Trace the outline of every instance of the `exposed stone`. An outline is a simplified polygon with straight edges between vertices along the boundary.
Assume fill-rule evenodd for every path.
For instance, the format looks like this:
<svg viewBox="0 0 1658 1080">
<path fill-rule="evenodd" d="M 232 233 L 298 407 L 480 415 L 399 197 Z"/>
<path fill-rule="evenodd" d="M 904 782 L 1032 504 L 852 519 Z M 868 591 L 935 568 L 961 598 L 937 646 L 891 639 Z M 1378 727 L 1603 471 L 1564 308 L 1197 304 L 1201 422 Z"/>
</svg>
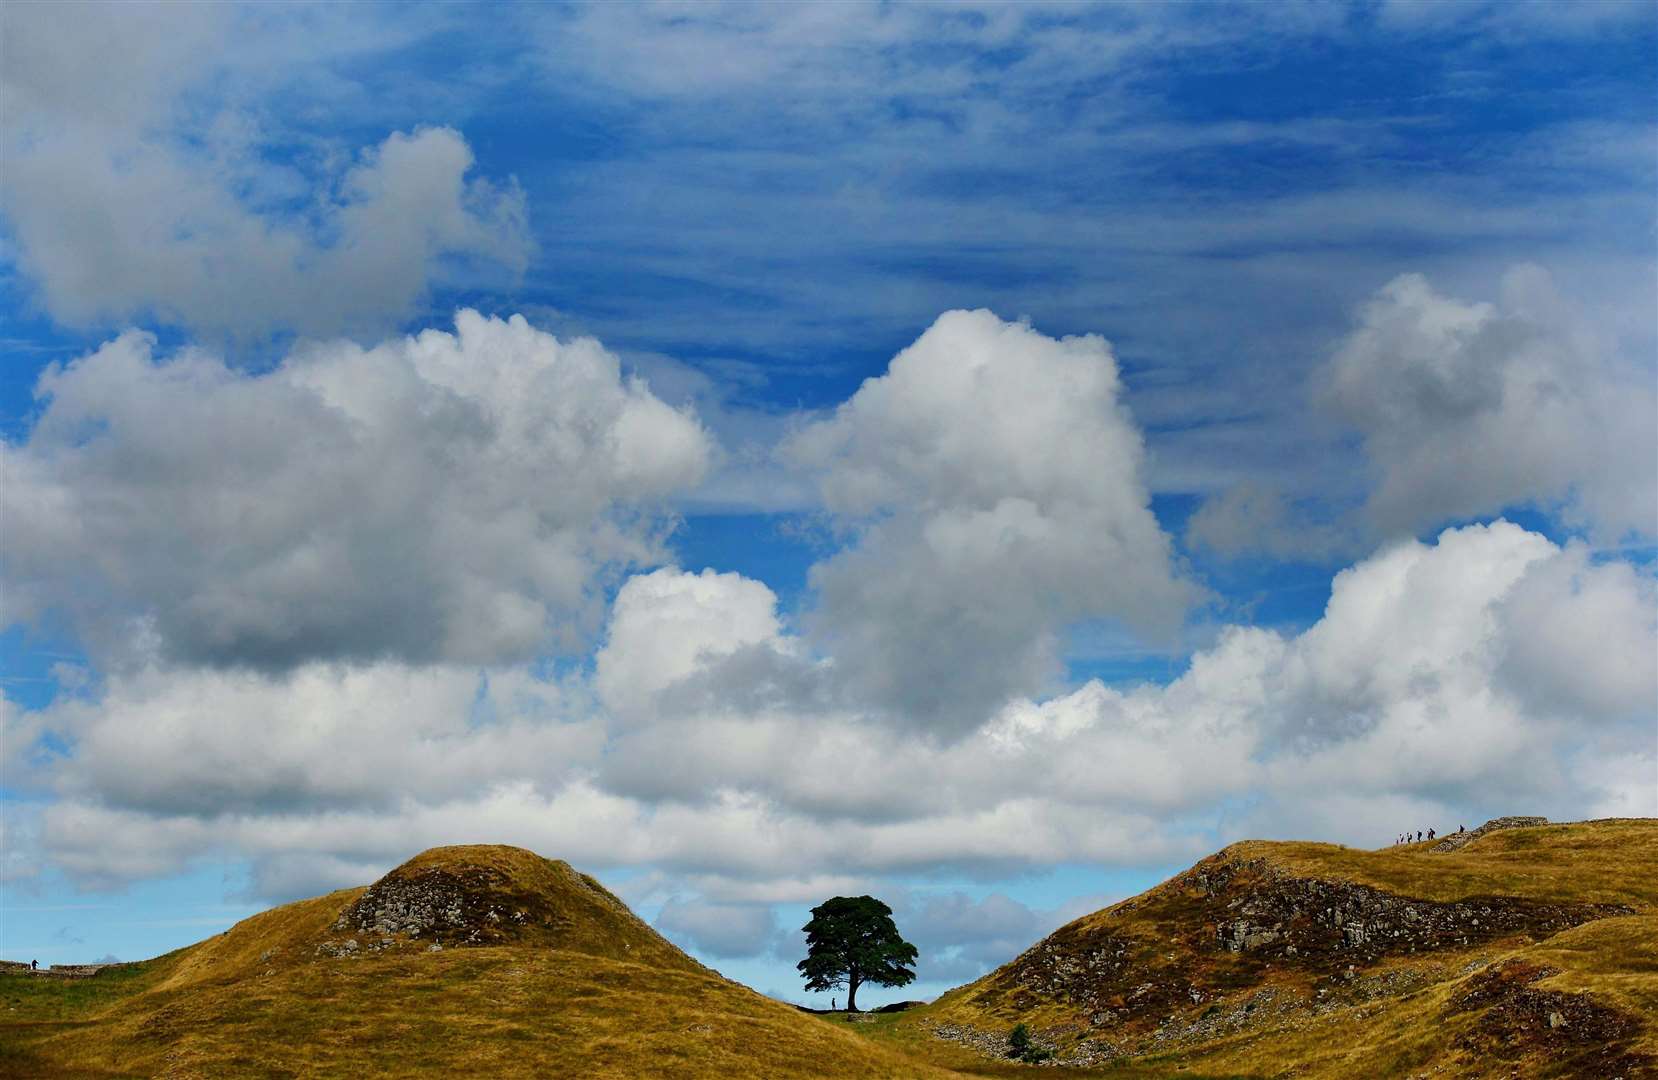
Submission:
<svg viewBox="0 0 1658 1080">
<path fill-rule="evenodd" d="M 1538 988 L 1535 984 L 1557 972 L 1550 968 L 1513 959 L 1489 965 L 1470 977 L 1448 1003 L 1449 1014 L 1477 1013 L 1477 1023 L 1455 1041 L 1458 1048 L 1477 1058 L 1510 1061 L 1541 1056 L 1559 1064 L 1566 1076 L 1646 1076 L 1658 1065 L 1651 1056 L 1631 1049 L 1642 1028 L 1633 1016 L 1600 1002 L 1593 995 Z"/>
<path fill-rule="evenodd" d="M 1204 864 L 1187 875 L 1188 883 L 1215 909 L 1217 900 L 1225 896 L 1224 917 L 1217 919 L 1215 944 L 1223 950 L 1297 959 L 1305 965 L 1350 954 L 1367 963 L 1388 955 L 1473 946 L 1512 935 L 1547 936 L 1598 918 L 1632 913 L 1628 907 L 1600 904 L 1557 904 L 1507 897 L 1486 897 L 1447 902 L 1402 897 L 1364 885 L 1291 876 L 1265 859 Z"/>
<path fill-rule="evenodd" d="M 1451 976 L 1451 969 L 1430 959 L 1409 966 L 1391 963 L 1399 958 L 1463 952 L 1496 942 L 1542 938 L 1595 919 L 1632 913 L 1626 906 L 1599 904 L 1560 904 L 1497 896 L 1446 902 L 1411 898 L 1357 883 L 1297 876 L 1274 862 L 1227 852 L 1204 861 L 1163 886 L 1100 917 L 1073 922 L 979 983 L 973 1000 L 990 1015 L 1015 1017 L 1053 1003 L 1066 1007 L 1087 1026 L 1059 1052 L 1066 1063 L 1158 1052 L 1189 1042 L 1274 1025 L 1307 1022 L 1328 1012 L 1406 993 Z"/>
<path fill-rule="evenodd" d="M 1492 819 L 1473 830 L 1446 836 L 1428 850 L 1432 853 L 1448 853 L 1456 851 L 1480 837 L 1492 832 L 1507 829 L 1541 826 L 1549 823 L 1547 817 L 1527 816 L 1509 816 Z"/>
<path fill-rule="evenodd" d="M 348 939 L 342 942 L 334 941 L 327 941 L 318 945 L 316 950 L 318 954 L 338 958 L 355 958 L 359 953 L 361 945 L 354 939 Z"/>
<path fill-rule="evenodd" d="M 457 868 L 429 867 L 388 875 L 369 887 L 357 901 L 341 913 L 334 925 L 335 931 L 354 931 L 378 936 L 386 948 L 397 938 L 423 938 L 455 945 L 491 945 L 514 939 L 534 921 L 557 926 L 560 917 L 549 911 L 534 915 L 532 898 L 518 896 L 518 884 L 507 875 L 487 866 L 462 866 Z"/>
</svg>

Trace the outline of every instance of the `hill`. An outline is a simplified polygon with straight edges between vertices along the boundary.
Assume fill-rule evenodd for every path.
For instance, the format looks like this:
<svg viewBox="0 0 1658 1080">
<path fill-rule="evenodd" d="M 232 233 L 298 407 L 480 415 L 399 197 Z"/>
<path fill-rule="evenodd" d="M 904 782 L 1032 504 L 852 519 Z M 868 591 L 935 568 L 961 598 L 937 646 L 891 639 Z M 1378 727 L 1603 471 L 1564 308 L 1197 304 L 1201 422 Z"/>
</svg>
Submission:
<svg viewBox="0 0 1658 1080">
<path fill-rule="evenodd" d="M 1148 892 L 1074 921 L 994 972 L 903 1019 L 900 1025 L 998 1052 L 1013 1024 L 1025 1022 L 1062 1060 L 1082 1065 L 1122 1062 L 1241 1075 L 1648 1076 L 1658 1067 L 1658 821 L 1627 820 L 1493 829 L 1460 846 L 1425 843 L 1368 852 L 1325 844 L 1248 842 L 1234 845 Z"/>
<path fill-rule="evenodd" d="M 922 1008 L 847 1023 L 795 1010 L 723 978 L 672 946 L 591 877 L 518 848 L 462 847 L 426 851 L 373 884 L 272 909 L 194 947 L 80 980 L 0 973 L 0 1075 L 39 1077 L 277 1077 L 290 1076 L 875 1077 L 1016 1076 L 1031 1068 L 1005 1059 L 1007 1031 L 1024 1022 L 1076 1077 L 1645 1077 L 1658 1075 L 1658 820 L 1623 820 L 1485 829 L 1462 846 L 1413 845 L 1368 852 L 1328 844 L 1248 842 L 1234 845 L 1143 894 L 1070 923 L 991 974 Z"/>
<path fill-rule="evenodd" d="M 30 1077 L 414 1076 L 419 1075 L 635 1077 L 646 1076 L 933 1076 L 946 1074 L 726 980 L 672 946 L 596 881 L 566 865 L 514 847 L 445 847 L 424 852 L 371 885 L 282 906 L 245 920 L 223 934 L 158 959 L 75 981 L 0 974 L 0 1074 Z"/>
</svg>

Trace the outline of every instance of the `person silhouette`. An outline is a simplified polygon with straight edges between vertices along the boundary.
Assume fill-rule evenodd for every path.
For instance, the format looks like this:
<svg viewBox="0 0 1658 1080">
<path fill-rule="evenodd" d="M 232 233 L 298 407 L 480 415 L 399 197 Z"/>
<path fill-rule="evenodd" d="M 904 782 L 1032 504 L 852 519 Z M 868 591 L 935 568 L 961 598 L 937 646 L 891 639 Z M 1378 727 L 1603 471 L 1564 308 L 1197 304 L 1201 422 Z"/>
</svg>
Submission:
<svg viewBox="0 0 1658 1080">
<path fill-rule="evenodd" d="M 1417 830 L 1416 835 L 1416 841 L 1419 842 L 1422 840 L 1423 836 L 1421 830 Z"/>
<path fill-rule="evenodd" d="M 38 971 L 38 960 L 31 960 L 31 971 Z"/>
<path fill-rule="evenodd" d="M 837 1003 L 838 999 L 832 997 L 831 1004 L 831 1011 L 836 1011 L 837 1007 Z"/>
<path fill-rule="evenodd" d="M 1435 839 L 1435 830 L 1432 828 L 1430 828 L 1427 833 L 1427 837 L 1430 841 Z"/>
</svg>

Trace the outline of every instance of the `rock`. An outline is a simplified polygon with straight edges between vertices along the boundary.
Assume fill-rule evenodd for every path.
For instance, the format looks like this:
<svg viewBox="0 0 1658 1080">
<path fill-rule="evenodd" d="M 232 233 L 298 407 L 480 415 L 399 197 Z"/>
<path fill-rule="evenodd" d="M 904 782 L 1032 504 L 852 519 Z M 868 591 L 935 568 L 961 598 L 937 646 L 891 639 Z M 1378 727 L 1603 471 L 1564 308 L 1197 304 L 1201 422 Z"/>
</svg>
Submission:
<svg viewBox="0 0 1658 1080">
<path fill-rule="evenodd" d="M 1456 851 L 1479 837 L 1498 830 L 1548 825 L 1547 817 L 1525 816 L 1510 816 L 1492 819 L 1473 830 L 1448 836 L 1442 839 L 1428 850 L 1432 853 L 1448 853 Z"/>
<path fill-rule="evenodd" d="M 318 945 L 316 951 L 320 955 L 338 958 L 353 958 L 358 955 L 360 947 L 358 942 L 354 939 L 349 939 L 343 942 L 328 941 Z"/>
</svg>

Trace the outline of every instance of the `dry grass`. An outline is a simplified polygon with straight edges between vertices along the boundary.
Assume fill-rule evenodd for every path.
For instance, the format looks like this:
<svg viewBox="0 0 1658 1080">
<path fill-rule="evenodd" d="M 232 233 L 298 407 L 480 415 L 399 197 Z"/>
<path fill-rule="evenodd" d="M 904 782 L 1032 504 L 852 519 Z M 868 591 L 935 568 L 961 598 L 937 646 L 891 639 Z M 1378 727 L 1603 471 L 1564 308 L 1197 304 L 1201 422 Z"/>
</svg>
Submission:
<svg viewBox="0 0 1658 1080">
<path fill-rule="evenodd" d="M 0 1075 L 38 1077 L 168 1076 L 177 1077 L 416 1076 L 421 1075 L 635 1077 L 931 1077 L 949 1074 L 732 983 L 677 952 L 593 882 L 560 863 L 510 864 L 563 912 L 587 911 L 587 922 L 560 925 L 561 949 L 533 942 L 429 953 L 421 945 L 348 959 L 317 956 L 316 944 L 341 936 L 331 926 L 364 890 L 348 890 L 275 909 L 244 921 L 226 933 L 140 967 L 71 982 L 20 975 L 0 977 Z M 518 854 L 474 851 L 429 853 L 408 866 L 418 870 L 438 861 L 498 866 Z M 616 950 L 614 933 L 632 941 L 627 961 L 597 954 Z M 641 928 L 672 956 L 637 944 Z"/>
<path fill-rule="evenodd" d="M 1499 831 L 1485 835 L 1455 853 L 1433 854 L 1430 842 L 1371 851 L 1325 844 L 1247 842 L 1232 849 L 1265 857 L 1299 874 L 1357 882 L 1403 895 L 1446 902 L 1494 894 L 1554 902 L 1620 903 L 1642 910 L 1658 907 L 1658 819 L 1612 819 Z"/>
<path fill-rule="evenodd" d="M 1107 928 L 1130 950 L 1129 981 L 1190 977 L 1205 986 L 1225 985 L 1234 965 L 1240 978 L 1220 999 L 1171 1009 L 1175 1026 L 1190 1025 L 1212 1006 L 1234 1007 L 1269 989 L 1298 1003 L 1280 1015 L 1267 1009 L 1240 1033 L 1180 1043 L 1163 1052 L 1134 1059 L 1147 1075 L 1189 1075 L 1188 1070 L 1218 1075 L 1340 1077 L 1363 1076 L 1549 1076 L 1601 1075 L 1582 1058 L 1601 1049 L 1577 1042 L 1569 1031 L 1499 1030 L 1494 1010 L 1455 1006 L 1484 966 L 1514 960 L 1557 972 L 1533 984 L 1536 991 L 1581 994 L 1629 1019 L 1630 1037 L 1620 1038 L 1614 1056 L 1658 1055 L 1658 821 L 1646 818 L 1545 826 L 1492 833 L 1455 853 L 1431 854 L 1428 843 L 1368 852 L 1326 844 L 1247 842 L 1227 850 L 1239 860 L 1264 859 L 1298 877 L 1364 884 L 1396 895 L 1438 901 L 1512 896 L 1551 903 L 1622 904 L 1637 910 L 1636 916 L 1602 918 L 1533 943 L 1523 934 L 1470 947 L 1384 957 L 1356 972 L 1361 981 L 1399 977 L 1399 990 L 1375 999 L 1338 1005 L 1345 984 L 1316 968 L 1298 969 L 1295 961 L 1263 967 L 1215 949 L 1213 919 L 1171 884 L 1079 920 L 1055 934 L 1056 948 L 1093 947 Z M 993 974 L 895 1022 L 919 1036 L 924 1024 L 943 1021 L 1001 1033 L 1020 1020 L 1038 1030 L 1071 1031 L 1060 1043 L 1092 1036 L 1081 1003 Z M 1650 1075 L 1651 1065 L 1620 1061 L 1611 1075 Z M 1518 1047 L 1510 1058 L 1480 1048 L 1506 1039 Z"/>
<path fill-rule="evenodd" d="M 857 1024 L 797 1011 L 729 981 L 682 955 L 594 882 L 570 868 L 514 849 L 468 848 L 429 851 L 394 873 L 419 874 L 461 866 L 497 871 L 513 896 L 533 893 L 551 920 L 521 941 L 431 953 L 418 941 L 348 960 L 318 955 L 317 945 L 343 936 L 333 925 L 366 891 L 347 890 L 265 912 L 212 939 L 156 960 L 79 981 L 0 975 L 0 1076 L 55 1077 L 540 1076 L 619 1077 L 1008 1077 L 1032 1068 L 935 1039 L 925 1025 L 945 1019 L 1005 1032 L 1014 1016 L 982 1011 L 966 987 L 925 1008 Z M 1127 1078 L 1307 1076 L 1584 1076 L 1584 1047 L 1562 1040 L 1507 1058 L 1478 1050 L 1508 1035 L 1465 1001 L 1484 964 L 1519 961 L 1553 971 L 1533 984 L 1536 992 L 1581 994 L 1638 1022 L 1616 1053 L 1658 1053 L 1658 821 L 1614 821 L 1497 832 L 1452 855 L 1430 855 L 1423 846 L 1369 852 L 1317 844 L 1245 844 L 1233 850 L 1249 858 L 1265 857 L 1296 874 L 1364 883 L 1390 892 L 1436 900 L 1503 895 L 1559 902 L 1624 903 L 1641 913 L 1589 923 L 1534 943 L 1502 940 L 1471 949 L 1385 959 L 1363 974 L 1411 974 L 1409 988 L 1391 997 L 1271 1017 L 1242 1032 L 1066 1075 Z M 1143 942 L 1163 959 L 1183 948 L 1191 963 L 1226 966 L 1229 955 L 1204 950 L 1213 928 L 1199 925 L 1183 937 Z M 1273 986 L 1308 991 L 1306 973 L 1252 969 L 1229 998 Z M 1076 1018 L 1058 1001 L 1038 1003 L 1019 1015 L 1038 1026 Z M 1182 917 L 1166 896 L 1159 918 Z"/>
</svg>

